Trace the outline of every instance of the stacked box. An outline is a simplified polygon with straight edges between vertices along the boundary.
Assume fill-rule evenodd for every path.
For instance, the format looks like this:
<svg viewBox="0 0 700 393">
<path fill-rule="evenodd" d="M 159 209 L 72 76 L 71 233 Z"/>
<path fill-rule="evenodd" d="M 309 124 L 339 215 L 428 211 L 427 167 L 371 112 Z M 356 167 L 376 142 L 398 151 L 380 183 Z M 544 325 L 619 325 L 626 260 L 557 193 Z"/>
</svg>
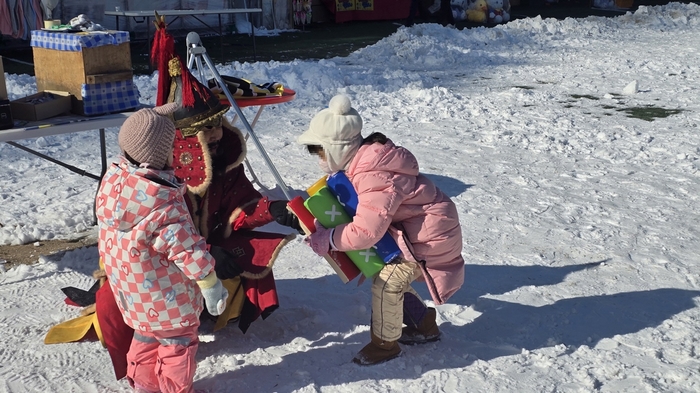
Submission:
<svg viewBox="0 0 700 393">
<path fill-rule="evenodd" d="M 72 112 L 83 115 L 97 115 L 124 111 L 139 107 L 138 91 L 133 82 L 133 73 L 128 32 L 120 31 L 82 32 L 75 33 L 56 31 L 31 31 L 31 38 L 37 87 L 39 91 L 47 90 L 66 91 L 73 95 Z"/>
</svg>

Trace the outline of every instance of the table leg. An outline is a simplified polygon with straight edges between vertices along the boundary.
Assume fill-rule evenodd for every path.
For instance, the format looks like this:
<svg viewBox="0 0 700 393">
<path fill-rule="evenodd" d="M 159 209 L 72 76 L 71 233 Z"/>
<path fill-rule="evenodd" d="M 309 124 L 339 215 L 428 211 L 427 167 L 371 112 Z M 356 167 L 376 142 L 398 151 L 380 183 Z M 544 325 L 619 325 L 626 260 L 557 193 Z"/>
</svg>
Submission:
<svg viewBox="0 0 700 393">
<path fill-rule="evenodd" d="M 152 64 L 152 62 L 150 58 L 151 49 L 151 45 L 150 24 L 150 17 L 146 15 L 147 33 L 147 50 L 148 56 L 149 70 L 153 71 Z"/>
<path fill-rule="evenodd" d="M 275 3 L 275 0 L 272 0 L 271 2 L 272 6 L 272 10 L 273 28 L 275 30 L 277 30 L 276 21 Z"/>
<path fill-rule="evenodd" d="M 105 128 L 101 128 L 100 130 L 99 128 L 100 145 L 101 157 L 101 162 L 102 166 L 100 174 L 100 179 L 103 177 L 106 172 L 107 168 L 106 144 L 105 132 Z"/>
<path fill-rule="evenodd" d="M 251 182 L 258 185 L 262 189 L 269 192 L 269 188 L 263 185 L 257 176 L 250 163 L 247 157 L 244 161 L 244 163 L 249 172 L 251 176 Z M 255 129 L 254 128 L 257 122 L 265 105 L 261 105 L 258 109 L 254 118 L 252 122 L 250 123 L 251 129 Z M 247 133 L 246 134 L 244 139 L 247 141 L 250 135 L 251 134 Z M 234 118 L 234 125 L 237 118 L 237 114 Z"/>
<path fill-rule="evenodd" d="M 6 143 L 17 148 L 34 155 L 47 160 L 51 162 L 64 167 L 71 171 L 80 175 L 92 178 L 99 181 L 100 177 L 97 176 L 86 171 L 58 160 L 36 151 L 26 147 L 13 141 L 6 141 Z"/>
<path fill-rule="evenodd" d="M 118 28 L 120 27 L 119 22 L 119 16 L 117 15 L 115 15 L 116 25 L 116 29 L 117 31 L 121 30 Z"/>
<path fill-rule="evenodd" d="M 224 49 L 223 45 L 224 41 L 223 39 L 222 24 L 222 18 L 220 13 L 218 14 L 219 28 L 220 45 L 221 51 L 221 59 L 222 65 L 224 62 Z"/>
<path fill-rule="evenodd" d="M 253 55 L 254 61 L 256 61 L 256 50 L 255 37 L 255 33 L 253 24 L 252 20 L 252 16 L 249 12 L 249 19 L 251 23 L 251 33 L 252 37 L 254 54 Z"/>
<path fill-rule="evenodd" d="M 105 129 L 100 127 L 99 132 L 100 144 L 101 160 L 102 170 L 101 168 L 100 176 L 94 198 L 93 199 L 93 225 L 97 225 L 98 223 L 96 210 L 97 208 L 96 202 L 99 191 L 101 184 L 101 180 L 106 172 L 107 168 L 106 146 L 105 139 Z"/>
<path fill-rule="evenodd" d="M 266 105 L 260 105 L 260 106 L 252 122 L 251 123 L 251 128 L 255 129 L 254 128 L 265 106 Z"/>
</svg>

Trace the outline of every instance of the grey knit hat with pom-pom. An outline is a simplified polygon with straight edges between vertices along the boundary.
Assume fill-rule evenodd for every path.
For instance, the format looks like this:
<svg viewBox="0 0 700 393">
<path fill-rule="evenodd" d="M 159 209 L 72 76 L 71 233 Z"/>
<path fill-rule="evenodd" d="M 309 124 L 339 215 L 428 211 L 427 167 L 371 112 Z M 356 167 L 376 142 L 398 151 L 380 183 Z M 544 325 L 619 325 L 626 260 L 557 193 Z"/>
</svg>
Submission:
<svg viewBox="0 0 700 393">
<path fill-rule="evenodd" d="M 362 143 L 363 138 L 361 134 L 363 122 L 361 116 L 351 105 L 350 99 L 344 95 L 336 95 L 330 101 L 328 108 L 322 110 L 312 118 L 309 128 L 297 140 L 298 144 L 309 145 L 318 145 L 323 147 L 329 167 L 333 171 L 345 170 Z"/>
<path fill-rule="evenodd" d="M 118 139 L 121 150 L 134 160 L 141 164 L 145 164 L 156 169 L 163 169 L 172 153 L 175 134 L 175 127 L 170 115 L 180 107 L 177 103 L 171 103 L 159 107 L 142 109 L 129 116 L 120 128 Z"/>
</svg>

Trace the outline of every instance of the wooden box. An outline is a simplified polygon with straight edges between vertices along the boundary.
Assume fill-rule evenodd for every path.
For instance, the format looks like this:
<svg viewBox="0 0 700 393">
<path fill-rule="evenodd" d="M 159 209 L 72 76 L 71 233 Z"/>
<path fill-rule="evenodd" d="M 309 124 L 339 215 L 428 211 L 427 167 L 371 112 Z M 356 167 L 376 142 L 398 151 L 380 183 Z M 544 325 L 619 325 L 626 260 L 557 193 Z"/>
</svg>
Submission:
<svg viewBox="0 0 700 393">
<path fill-rule="evenodd" d="M 133 74 L 129 38 L 128 32 L 109 32 L 99 35 L 80 34 L 48 31 L 32 31 L 32 44 L 37 90 L 55 90 L 68 92 L 74 96 L 72 108 L 73 112 L 79 114 L 98 114 L 91 108 L 87 108 L 83 101 L 86 88 L 104 85 L 115 82 L 124 82 L 133 83 Z M 130 104 L 121 105 L 123 110 L 129 109 Z"/>
<path fill-rule="evenodd" d="M 57 91 L 41 91 L 41 92 L 9 102 L 13 119 L 35 121 L 46 119 L 66 113 L 71 110 L 71 95 L 65 92 Z"/>
<path fill-rule="evenodd" d="M 129 43 L 85 49 L 79 52 L 54 50 L 42 48 L 33 48 L 33 52 L 36 80 L 38 90 L 57 90 L 66 91 L 79 96 L 82 84 L 92 84 L 97 79 L 104 81 L 115 81 L 133 78 Z"/>
</svg>

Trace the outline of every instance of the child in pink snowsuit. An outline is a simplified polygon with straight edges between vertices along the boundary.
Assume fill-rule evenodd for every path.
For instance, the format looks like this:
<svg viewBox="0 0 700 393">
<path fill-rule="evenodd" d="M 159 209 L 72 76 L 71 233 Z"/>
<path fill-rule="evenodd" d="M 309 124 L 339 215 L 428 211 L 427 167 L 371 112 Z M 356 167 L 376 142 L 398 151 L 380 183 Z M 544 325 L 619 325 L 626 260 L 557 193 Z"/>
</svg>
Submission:
<svg viewBox="0 0 700 393">
<path fill-rule="evenodd" d="M 388 231 L 397 243 L 403 254 L 398 263 L 387 264 L 372 280 L 372 304 L 371 341 L 354 357 L 353 362 L 363 365 L 376 364 L 396 357 L 402 352 L 397 343 L 418 344 L 439 340 L 440 334 L 436 320 L 436 310 L 425 306 L 422 300 L 410 284 L 417 279 L 425 281 L 435 304 L 441 305 L 462 286 L 464 279 L 464 261 L 461 254 L 462 236 L 457 209 L 453 202 L 425 176 L 420 173 L 416 158 L 406 149 L 397 145 L 380 133 L 374 133 L 365 138 L 361 136 L 362 120 L 346 96 L 339 95 L 332 98 L 328 108 L 321 111 L 311 120 L 309 128 L 299 137 L 298 142 L 307 146 L 310 153 L 318 155 L 321 168 L 329 174 L 344 170 L 358 195 L 358 205 L 352 222 L 327 229 L 316 222 L 316 232 L 306 238 L 315 253 L 324 256 L 331 249 L 341 251 L 368 249 L 376 244 Z"/>
<path fill-rule="evenodd" d="M 215 262 L 204 239 L 195 230 L 184 199 L 185 185 L 178 182 L 171 167 L 175 126 L 168 116 L 178 108 L 177 104 L 168 104 L 154 109 L 141 109 L 126 119 L 119 132 L 119 144 L 123 154 L 121 161 L 112 165 L 103 177 L 96 199 L 96 210 L 99 228 L 99 254 L 103 262 L 110 287 L 125 323 L 135 330 L 127 358 L 127 378 L 136 392 L 193 392 L 193 380 L 196 368 L 195 355 L 199 344 L 198 337 L 199 316 L 203 309 L 203 297 L 210 313 L 217 315 L 223 311 L 227 294 L 214 272 Z"/>
</svg>

